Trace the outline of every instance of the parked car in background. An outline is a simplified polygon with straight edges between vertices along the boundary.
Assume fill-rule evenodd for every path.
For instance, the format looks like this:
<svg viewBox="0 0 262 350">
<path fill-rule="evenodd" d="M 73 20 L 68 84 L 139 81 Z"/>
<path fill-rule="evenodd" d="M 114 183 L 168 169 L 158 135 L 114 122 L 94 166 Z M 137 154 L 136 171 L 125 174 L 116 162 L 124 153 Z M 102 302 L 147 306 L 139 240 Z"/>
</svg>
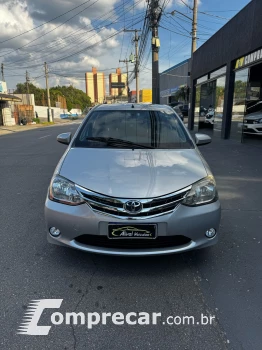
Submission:
<svg viewBox="0 0 262 350">
<path fill-rule="evenodd" d="M 261 135 L 262 135 L 262 103 L 261 99 L 256 101 L 249 101 L 247 104 L 246 111 L 247 113 L 244 117 L 243 126 L 242 126 L 244 134 L 245 133 Z"/>
<path fill-rule="evenodd" d="M 246 133 L 262 134 L 262 108 L 261 110 L 257 112 L 251 113 L 245 116 L 244 119 L 243 131 Z"/>
<path fill-rule="evenodd" d="M 213 108 L 209 108 L 208 111 L 205 116 L 205 123 L 210 124 L 212 124 L 213 126 L 214 122 L 215 114 L 215 109 Z"/>
<path fill-rule="evenodd" d="M 199 122 L 201 123 L 205 123 L 205 117 L 208 112 L 208 109 L 203 106 L 200 107 L 199 116 Z"/>
<path fill-rule="evenodd" d="M 70 132 L 61 134 L 56 138 L 59 142 L 69 145 L 57 166 L 50 184 L 45 204 L 45 214 L 49 242 L 59 245 L 66 246 L 89 252 L 117 255 L 135 256 L 168 254 L 182 252 L 193 249 L 211 246 L 217 242 L 221 211 L 214 177 L 197 147 L 211 142 L 211 138 L 203 134 L 196 134 L 194 140 L 180 119 L 171 107 L 160 105 L 132 104 L 108 105 L 95 106 L 85 119 L 73 137 Z"/>
</svg>

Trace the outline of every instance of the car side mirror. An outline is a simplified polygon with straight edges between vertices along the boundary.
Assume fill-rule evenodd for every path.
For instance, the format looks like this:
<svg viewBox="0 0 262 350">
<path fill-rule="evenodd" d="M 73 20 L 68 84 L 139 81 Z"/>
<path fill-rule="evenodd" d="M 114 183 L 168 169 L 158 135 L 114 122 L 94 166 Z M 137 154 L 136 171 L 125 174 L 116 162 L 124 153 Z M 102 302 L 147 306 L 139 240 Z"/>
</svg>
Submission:
<svg viewBox="0 0 262 350">
<path fill-rule="evenodd" d="M 211 137 L 205 134 L 196 133 L 195 136 L 195 142 L 197 146 L 208 144 L 212 141 Z"/>
<path fill-rule="evenodd" d="M 57 136 L 57 141 L 64 144 L 69 145 L 70 141 L 71 143 L 71 139 L 72 135 L 71 132 L 66 132 L 68 133 L 62 133 Z"/>
</svg>

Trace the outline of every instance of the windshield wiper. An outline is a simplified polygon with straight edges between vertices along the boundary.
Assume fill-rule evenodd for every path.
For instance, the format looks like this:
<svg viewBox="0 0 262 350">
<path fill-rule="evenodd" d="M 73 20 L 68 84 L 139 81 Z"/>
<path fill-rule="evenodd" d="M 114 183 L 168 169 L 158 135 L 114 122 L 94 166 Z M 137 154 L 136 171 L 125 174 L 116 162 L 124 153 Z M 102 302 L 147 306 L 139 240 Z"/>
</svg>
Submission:
<svg viewBox="0 0 262 350">
<path fill-rule="evenodd" d="M 130 146 L 130 148 L 142 148 L 149 149 L 153 149 L 156 147 L 144 145 L 136 143 L 129 141 L 116 138 L 108 137 L 87 137 L 86 140 L 94 141 L 103 142 L 110 146 Z"/>
</svg>

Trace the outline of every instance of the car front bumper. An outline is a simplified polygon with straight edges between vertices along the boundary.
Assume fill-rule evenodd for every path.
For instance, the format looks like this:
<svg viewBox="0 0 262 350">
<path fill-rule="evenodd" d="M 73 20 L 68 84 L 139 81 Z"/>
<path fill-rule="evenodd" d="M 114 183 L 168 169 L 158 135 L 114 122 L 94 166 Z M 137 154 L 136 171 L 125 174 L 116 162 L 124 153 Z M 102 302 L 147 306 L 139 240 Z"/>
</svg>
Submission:
<svg viewBox="0 0 262 350">
<path fill-rule="evenodd" d="M 262 134 L 262 124 L 243 124 L 243 132 L 246 133 L 258 134 Z"/>
<path fill-rule="evenodd" d="M 210 204 L 194 207 L 189 207 L 179 204 L 171 214 L 167 214 L 148 219 L 132 220 L 125 220 L 112 217 L 95 212 L 86 204 L 75 206 L 70 206 L 54 202 L 47 198 L 45 205 L 45 213 L 46 223 L 48 231 L 47 236 L 49 242 L 55 244 L 79 249 L 83 251 L 97 253 L 112 255 L 129 256 L 143 256 L 169 254 L 183 252 L 189 250 L 207 247 L 217 243 L 218 239 L 218 232 L 221 213 L 221 209 L 219 200 Z M 99 235 L 107 240 L 108 228 L 108 223 L 127 224 L 157 224 L 157 237 L 170 237 L 178 235 L 187 237 L 189 240 L 188 244 L 164 247 L 144 249 L 134 249 L 112 248 L 83 244 L 78 242 L 77 238 L 82 235 Z M 216 229 L 217 233 L 214 238 L 207 238 L 204 233 L 211 228 Z M 50 227 L 55 227 L 59 229 L 61 233 L 57 238 L 53 237 L 49 232 Z"/>
</svg>

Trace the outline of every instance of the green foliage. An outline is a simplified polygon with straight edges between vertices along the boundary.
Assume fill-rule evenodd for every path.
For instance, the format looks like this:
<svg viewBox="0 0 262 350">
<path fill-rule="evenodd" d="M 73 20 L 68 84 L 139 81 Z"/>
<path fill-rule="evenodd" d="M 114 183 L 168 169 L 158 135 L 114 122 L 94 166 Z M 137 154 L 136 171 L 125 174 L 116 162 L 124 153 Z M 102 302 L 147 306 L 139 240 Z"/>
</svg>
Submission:
<svg viewBox="0 0 262 350">
<path fill-rule="evenodd" d="M 183 87 L 179 87 L 179 88 L 176 92 L 174 96 L 175 96 L 175 100 L 178 101 L 187 101 L 189 96 L 188 95 L 188 89 L 189 88 L 181 86 Z"/>
<path fill-rule="evenodd" d="M 63 96 L 66 98 L 67 103 L 67 107 L 69 111 L 73 108 L 78 108 L 82 110 L 87 107 L 91 105 L 91 102 L 90 97 L 85 94 L 82 90 L 74 88 L 73 86 L 68 86 L 70 87 L 64 86 L 58 86 L 50 88 L 51 102 L 56 100 L 56 96 L 58 95 Z"/>
<path fill-rule="evenodd" d="M 56 106 L 55 102 L 57 101 L 57 96 L 59 95 L 65 97 L 67 102 L 67 108 L 69 111 L 73 108 L 78 108 L 82 110 L 89 106 L 91 106 L 91 102 L 90 97 L 85 94 L 82 90 L 74 88 L 73 86 L 58 86 L 50 88 L 50 94 L 51 106 L 54 107 Z M 29 89 L 30 93 L 35 95 L 35 104 L 39 106 L 43 106 L 47 105 L 46 89 L 39 88 L 29 82 Z M 26 83 L 18 83 L 14 92 L 14 93 L 19 94 L 26 94 L 27 90 Z"/>
<path fill-rule="evenodd" d="M 41 123 L 40 122 L 40 119 L 38 118 L 33 118 L 33 120 L 31 120 L 37 124 Z"/>
<path fill-rule="evenodd" d="M 34 94 L 35 98 L 35 104 L 41 106 L 45 104 L 43 104 L 43 100 L 46 100 L 45 94 L 46 96 L 46 91 L 43 89 L 37 87 L 31 83 L 29 83 L 29 90 L 31 94 Z M 16 86 L 16 91 L 15 89 L 14 93 L 21 94 L 26 94 L 27 92 L 27 88 L 26 83 L 18 83 Z"/>
</svg>

